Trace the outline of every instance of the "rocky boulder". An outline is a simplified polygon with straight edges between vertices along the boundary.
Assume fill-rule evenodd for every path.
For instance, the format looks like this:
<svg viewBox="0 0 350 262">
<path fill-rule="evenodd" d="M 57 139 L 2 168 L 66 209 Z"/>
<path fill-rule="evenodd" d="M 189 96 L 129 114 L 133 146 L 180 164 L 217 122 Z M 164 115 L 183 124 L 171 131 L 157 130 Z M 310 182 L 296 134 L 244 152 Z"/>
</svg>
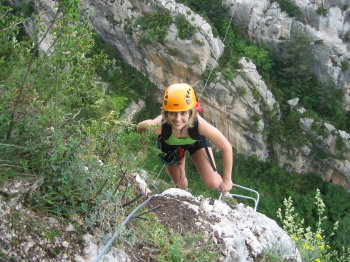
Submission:
<svg viewBox="0 0 350 262">
<path fill-rule="evenodd" d="M 292 239 L 278 226 L 276 222 L 257 212 L 252 208 L 239 203 L 234 209 L 230 208 L 227 204 L 219 200 L 204 198 L 202 196 L 194 197 L 189 192 L 179 189 L 172 188 L 165 191 L 161 194 L 154 197 L 150 203 L 151 206 L 162 206 L 155 211 L 156 216 L 161 223 L 167 226 L 171 226 L 175 231 L 191 232 L 195 233 L 200 232 L 205 232 L 208 239 L 213 241 L 222 245 L 221 252 L 222 256 L 218 261 L 235 262 L 255 262 L 262 253 L 274 250 L 284 259 L 295 259 L 292 261 L 302 261 Z"/>
</svg>

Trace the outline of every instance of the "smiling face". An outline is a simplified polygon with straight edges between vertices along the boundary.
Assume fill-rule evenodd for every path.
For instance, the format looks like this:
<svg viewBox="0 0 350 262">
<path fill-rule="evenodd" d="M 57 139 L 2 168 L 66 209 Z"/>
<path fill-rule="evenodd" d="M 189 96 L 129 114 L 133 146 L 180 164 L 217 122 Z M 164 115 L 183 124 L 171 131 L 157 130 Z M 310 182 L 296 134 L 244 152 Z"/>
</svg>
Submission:
<svg viewBox="0 0 350 262">
<path fill-rule="evenodd" d="M 197 118 L 197 114 L 198 114 L 197 110 L 195 108 L 191 108 L 193 109 L 182 111 L 176 112 L 166 111 L 162 110 L 162 119 L 167 123 L 174 129 L 176 130 L 180 130 L 185 127 L 193 127 L 194 122 Z"/>
<path fill-rule="evenodd" d="M 172 128 L 176 130 L 180 130 L 188 126 L 189 121 L 190 117 L 190 111 L 188 110 L 189 111 L 172 112 L 168 112 L 167 114 L 169 123 L 172 127 Z"/>
</svg>

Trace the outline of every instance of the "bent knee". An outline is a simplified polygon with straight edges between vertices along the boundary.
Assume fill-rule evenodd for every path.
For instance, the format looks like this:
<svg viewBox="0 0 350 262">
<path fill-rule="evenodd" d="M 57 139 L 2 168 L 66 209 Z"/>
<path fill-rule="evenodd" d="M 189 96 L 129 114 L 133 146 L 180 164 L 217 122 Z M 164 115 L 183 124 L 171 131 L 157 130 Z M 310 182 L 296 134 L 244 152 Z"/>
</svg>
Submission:
<svg viewBox="0 0 350 262">
<path fill-rule="evenodd" d="M 182 177 L 184 178 L 181 178 L 177 180 L 173 180 L 174 185 L 178 188 L 182 189 L 186 189 L 188 186 L 188 181 L 186 177 Z"/>
<path fill-rule="evenodd" d="M 220 181 L 216 180 L 211 180 L 213 181 L 206 181 L 205 183 L 207 187 L 208 188 L 212 190 L 214 190 L 218 189 L 221 183 L 221 179 Z"/>
<path fill-rule="evenodd" d="M 179 181 L 181 182 L 177 184 L 177 187 L 181 189 L 187 189 L 188 185 L 187 179 L 185 182 L 181 181 Z"/>
</svg>

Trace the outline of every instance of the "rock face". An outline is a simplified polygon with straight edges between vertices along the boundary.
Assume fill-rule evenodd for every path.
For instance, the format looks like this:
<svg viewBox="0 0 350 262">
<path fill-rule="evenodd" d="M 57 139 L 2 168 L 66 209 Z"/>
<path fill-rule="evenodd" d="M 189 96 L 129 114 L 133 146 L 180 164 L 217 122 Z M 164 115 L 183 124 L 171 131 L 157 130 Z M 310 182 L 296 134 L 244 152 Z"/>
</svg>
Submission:
<svg viewBox="0 0 350 262">
<path fill-rule="evenodd" d="M 157 1 L 147 2 L 134 0 L 117 2 L 91 1 L 84 1 L 84 8 L 91 7 L 93 27 L 104 41 L 114 46 L 125 60 L 147 76 L 162 90 L 171 82 L 188 82 L 195 87 L 205 110 L 206 118 L 222 131 L 239 153 L 247 155 L 256 155 L 263 161 L 268 160 L 267 129 L 271 118 L 279 114 L 279 107 L 270 91 L 256 70 L 255 65 L 243 57 L 240 62 L 242 69 L 230 78 L 224 72 L 218 73 L 216 80 L 203 87 L 198 80 L 205 70 L 215 67 L 217 58 L 222 54 L 224 46 L 220 39 L 214 37 L 211 28 L 205 20 L 185 6 L 174 1 Z M 315 44 L 313 50 L 316 63 L 314 70 L 321 80 L 323 76 L 332 75 L 336 81 L 339 88 L 349 88 L 350 71 L 341 68 L 350 56 L 346 36 L 349 27 L 348 10 L 343 10 L 345 3 L 340 1 L 331 6 L 325 2 L 323 8 L 328 10 L 329 15 L 318 15 L 320 4 L 316 1 L 310 2 L 294 1 L 305 17 L 305 21 L 298 21 L 281 10 L 276 2 L 262 1 L 240 1 L 226 0 L 226 5 L 230 7 L 235 23 L 245 28 L 252 41 L 266 44 L 277 53 L 280 43 L 291 40 L 292 32 L 296 31 L 304 33 L 314 41 L 322 40 L 322 44 Z M 349 156 L 345 155 L 338 159 L 331 157 L 321 165 L 315 163 L 311 157 L 304 154 L 306 148 L 313 152 L 315 146 L 286 150 L 275 144 L 280 167 L 290 163 L 290 152 L 301 152 L 291 166 L 297 171 L 303 173 L 314 172 L 327 181 L 331 181 L 344 186 L 350 190 Z M 178 29 L 175 23 L 171 24 L 163 41 L 147 44 L 142 43 L 143 32 L 137 24 L 137 18 L 157 11 L 159 8 L 168 10 L 174 21 L 181 13 L 197 30 L 192 38 L 183 40 L 178 37 Z M 328 151 L 327 146 L 323 146 L 324 150 Z M 129 30 L 124 30 L 129 24 Z"/>
<path fill-rule="evenodd" d="M 162 224 L 169 225 L 170 222 L 175 230 L 179 228 L 186 232 L 206 232 L 208 238 L 212 239 L 215 243 L 222 243 L 222 253 L 225 256 L 219 261 L 234 262 L 253 262 L 264 252 L 271 250 L 276 250 L 281 257 L 287 259 L 295 259 L 292 261 L 301 261 L 294 243 L 288 235 L 274 221 L 246 206 L 239 204 L 233 210 L 225 203 L 221 201 L 200 197 L 194 197 L 190 193 L 180 189 L 173 188 L 165 191 L 151 200 L 151 206 L 161 205 L 161 207 L 155 211 L 157 217 Z M 172 208 L 166 208 L 166 206 L 172 206 Z M 172 224 L 169 218 L 174 222 Z"/>
<path fill-rule="evenodd" d="M 122 57 L 131 65 L 149 77 L 152 82 L 156 83 L 160 89 L 164 89 L 171 83 L 182 81 L 193 83 L 199 79 L 201 75 L 206 69 L 214 66 L 216 61 L 223 52 L 224 46 L 219 38 L 214 37 L 210 26 L 203 18 L 193 12 L 187 7 L 177 3 L 173 0 L 167 0 L 139 1 L 135 0 L 117 1 L 90 1 L 84 0 L 84 8 L 92 8 L 92 21 L 94 28 L 100 37 L 107 43 L 115 47 Z M 144 32 L 137 23 L 137 18 L 149 14 L 156 13 L 160 10 L 167 10 L 174 21 L 178 16 L 183 15 L 190 24 L 196 28 L 196 32 L 191 39 L 181 39 L 177 36 L 178 29 L 175 23 L 171 23 L 167 31 L 165 39 L 161 42 L 154 42 L 150 44 L 143 44 L 142 39 Z M 126 32 L 125 27 L 130 30 Z"/>
<path fill-rule="evenodd" d="M 300 135 L 307 138 L 307 142 L 301 146 L 296 145 L 292 148 L 287 149 L 277 144 L 274 145 L 274 149 L 279 159 L 279 166 L 286 166 L 291 170 L 303 174 L 310 173 L 314 173 L 320 176 L 325 181 L 330 182 L 343 187 L 350 191 L 350 135 L 342 130 L 338 130 L 331 124 L 315 120 L 311 118 L 305 117 L 306 110 L 298 105 L 298 99 L 293 99 L 288 101 L 291 106 L 291 110 L 298 112 L 300 116 L 299 121 L 300 131 Z"/>
<path fill-rule="evenodd" d="M 159 1 L 153 1 L 153 5 L 144 1 L 122 1 L 118 2 L 98 1 L 84 1 L 84 9 L 92 7 L 92 22 L 96 31 L 104 41 L 116 47 L 116 49 L 127 62 L 149 77 L 160 89 L 164 89 L 169 83 L 178 82 L 187 82 L 191 84 L 201 93 L 201 100 L 206 110 L 207 118 L 223 132 L 240 153 L 251 155 L 257 154 L 261 160 L 266 160 L 268 156 L 265 136 L 262 132 L 264 128 L 264 116 L 261 107 L 266 105 L 271 112 L 276 102 L 271 93 L 257 72 L 254 64 L 242 58 L 241 63 L 242 67 L 237 77 L 229 81 L 219 76 L 218 80 L 207 87 L 201 87 L 198 81 L 205 70 L 217 66 L 216 60 L 222 54 L 224 46 L 220 39 L 213 36 L 210 25 L 201 17 L 193 12 L 187 7 L 173 1 Z M 125 33 L 125 26 L 136 21 L 140 17 L 148 13 L 153 13 L 158 10 L 154 6 L 168 10 L 174 19 L 180 14 L 186 17 L 187 21 L 198 29 L 192 39 L 181 40 L 177 35 L 178 29 L 174 23 L 169 28 L 167 35 L 162 43 L 142 44 L 143 33 L 136 24 L 132 28 L 132 34 Z M 254 89 L 259 93 L 260 98 L 253 97 Z M 262 105 L 259 103 L 262 98 Z"/>
<path fill-rule="evenodd" d="M 298 9 L 302 16 L 298 21 L 281 10 L 278 3 L 265 0 L 259 1 L 249 0 L 245 1 L 239 0 L 224 0 L 225 5 L 229 7 L 235 24 L 243 27 L 252 41 L 259 43 L 263 43 L 277 54 L 279 49 L 280 44 L 286 41 L 293 41 L 292 36 L 292 32 L 300 32 L 308 36 L 313 46 L 313 55 L 315 60 L 314 71 L 316 75 L 321 80 L 328 76 L 332 76 L 335 80 L 338 88 L 350 89 L 350 71 L 348 68 L 350 53 L 350 49 L 349 45 L 350 39 L 350 9 L 348 1 L 342 1 L 300 0 L 288 1 Z"/>
<path fill-rule="evenodd" d="M 218 75 L 217 79 L 208 85 L 203 91 L 203 95 L 200 100 L 203 105 L 205 115 L 231 142 L 238 152 L 248 155 L 256 155 L 262 160 L 267 160 L 268 156 L 268 152 L 267 148 L 265 126 L 268 119 L 279 113 L 279 107 L 272 94 L 256 70 L 256 66 L 245 58 L 241 58 L 240 62 L 241 68 L 234 77 L 229 79 L 221 74 Z M 268 117 L 267 112 L 271 112 Z"/>
</svg>

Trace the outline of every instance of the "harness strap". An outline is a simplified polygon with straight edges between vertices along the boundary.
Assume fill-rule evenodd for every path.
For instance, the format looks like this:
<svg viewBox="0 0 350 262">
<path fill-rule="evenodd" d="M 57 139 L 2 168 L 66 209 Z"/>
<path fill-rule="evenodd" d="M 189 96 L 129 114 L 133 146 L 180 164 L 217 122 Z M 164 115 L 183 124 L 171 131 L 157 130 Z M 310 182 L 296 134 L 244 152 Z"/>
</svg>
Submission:
<svg viewBox="0 0 350 262">
<path fill-rule="evenodd" d="M 217 170 L 214 163 L 208 148 L 208 144 L 207 139 L 204 139 L 205 143 L 205 150 L 207 154 L 210 164 L 212 167 L 215 173 Z"/>
<path fill-rule="evenodd" d="M 188 128 L 188 133 L 191 138 L 195 140 L 197 140 L 201 137 L 200 136 L 198 128 L 198 120 L 196 119 L 193 124 L 193 127 Z M 161 133 L 160 135 L 161 139 L 166 140 L 171 136 L 172 130 L 170 125 L 166 123 L 162 123 L 161 128 Z"/>
<path fill-rule="evenodd" d="M 163 122 L 162 127 L 161 135 L 158 136 L 158 143 L 159 149 L 163 139 L 163 141 L 164 141 L 170 137 L 171 133 L 171 127 L 168 123 L 164 123 Z M 177 157 L 175 157 L 169 162 L 164 161 L 164 158 L 163 161 L 167 166 L 168 166 L 179 160 L 180 160 L 184 157 L 186 149 L 186 147 L 182 147 L 180 146 L 175 149 L 174 150 L 172 154 L 174 154 L 177 150 Z M 189 134 L 191 138 L 195 140 L 199 140 L 200 136 L 198 128 L 198 120 L 196 120 L 193 127 L 188 129 Z M 210 163 L 215 173 L 217 170 L 208 148 L 209 147 L 207 139 L 203 139 L 205 144 L 206 145 L 204 147 Z M 199 106 L 200 108 L 200 103 Z"/>
</svg>

